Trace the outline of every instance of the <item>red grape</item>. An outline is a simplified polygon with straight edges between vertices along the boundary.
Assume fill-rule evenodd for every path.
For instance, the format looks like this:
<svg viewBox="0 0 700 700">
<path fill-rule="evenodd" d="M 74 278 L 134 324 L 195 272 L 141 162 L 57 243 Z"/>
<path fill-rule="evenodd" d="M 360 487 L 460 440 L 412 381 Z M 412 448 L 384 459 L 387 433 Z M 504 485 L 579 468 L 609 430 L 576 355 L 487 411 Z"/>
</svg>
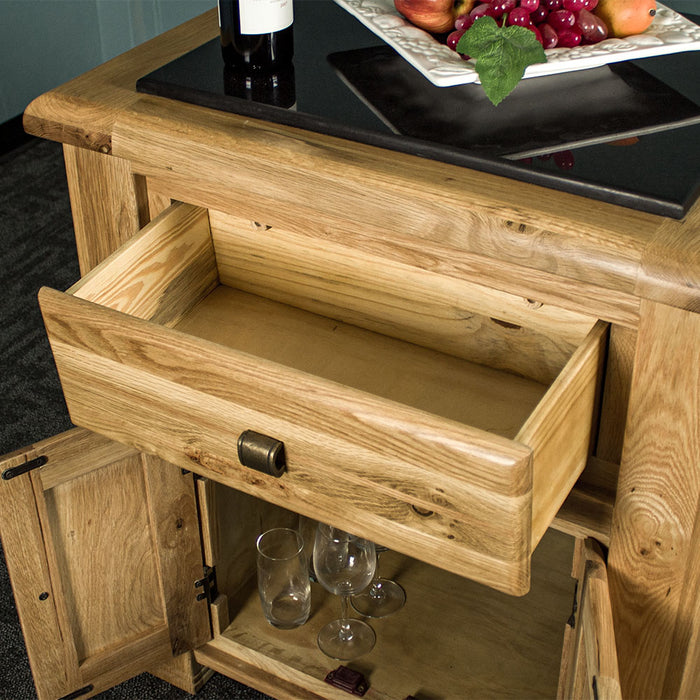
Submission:
<svg viewBox="0 0 700 700">
<path fill-rule="evenodd" d="M 546 22 L 539 25 L 539 29 L 542 36 L 544 49 L 550 49 L 556 47 L 558 43 L 558 35 L 555 29 L 554 29 Z"/>
<path fill-rule="evenodd" d="M 447 46 L 452 50 L 456 50 L 457 44 L 465 32 L 467 30 L 455 30 L 448 35 L 446 41 Z"/>
<path fill-rule="evenodd" d="M 484 16 L 496 17 L 496 14 L 490 3 L 483 3 L 474 6 L 469 14 L 474 20 Z"/>
<path fill-rule="evenodd" d="M 599 42 L 607 37 L 608 31 L 604 21 L 590 10 L 598 4 L 598 0 L 477 0 L 469 13 L 460 15 L 454 20 L 454 30 L 447 35 L 446 42 L 449 48 L 456 51 L 456 45 L 466 31 L 470 29 L 476 19 L 485 16 L 493 17 L 500 23 L 504 17 L 507 25 L 522 26 L 532 30 L 543 49 L 552 49 L 556 47 L 571 48 L 582 43 L 590 44 Z"/>
<path fill-rule="evenodd" d="M 545 21 L 550 11 L 541 3 L 535 10 L 531 12 L 530 16 L 532 22 L 536 25 L 538 25 Z"/>
<path fill-rule="evenodd" d="M 558 46 L 569 48 L 577 46 L 581 43 L 582 37 L 581 33 L 575 26 L 570 28 L 563 28 L 557 32 L 558 34 Z"/>
<path fill-rule="evenodd" d="M 546 21 L 551 26 L 558 32 L 563 29 L 573 28 L 576 23 L 576 17 L 571 11 L 561 9 L 563 10 L 555 10 L 549 14 Z"/>
<path fill-rule="evenodd" d="M 508 14 L 507 24 L 510 25 L 529 27 L 532 23 L 530 17 L 530 13 L 521 7 L 516 8 Z"/>
<path fill-rule="evenodd" d="M 560 169 L 564 170 L 568 170 L 573 168 L 575 164 L 573 151 L 569 150 L 562 151 L 553 153 L 553 159 L 555 163 Z"/>
<path fill-rule="evenodd" d="M 464 14 L 457 17 L 455 21 L 454 26 L 455 30 L 461 31 L 465 31 L 473 24 L 474 18 L 468 14 Z"/>
<path fill-rule="evenodd" d="M 504 13 L 508 13 L 515 9 L 517 5 L 517 0 L 492 0 L 491 5 L 497 17 L 501 17 Z"/>
<path fill-rule="evenodd" d="M 534 25 L 531 25 L 527 27 L 534 33 L 539 43 L 544 47 L 544 41 L 541 33 L 539 29 Z"/>
<path fill-rule="evenodd" d="M 601 18 L 585 9 L 581 9 L 576 14 L 576 25 L 581 32 L 583 39 L 588 43 L 597 43 L 608 37 L 608 29 L 605 23 Z"/>
</svg>

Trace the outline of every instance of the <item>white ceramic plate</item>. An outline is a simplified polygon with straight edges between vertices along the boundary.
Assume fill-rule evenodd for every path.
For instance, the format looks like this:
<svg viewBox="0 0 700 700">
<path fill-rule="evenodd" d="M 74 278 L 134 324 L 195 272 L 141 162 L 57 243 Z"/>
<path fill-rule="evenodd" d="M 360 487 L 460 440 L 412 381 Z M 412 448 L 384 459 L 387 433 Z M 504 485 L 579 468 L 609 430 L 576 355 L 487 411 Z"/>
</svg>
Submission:
<svg viewBox="0 0 700 700">
<path fill-rule="evenodd" d="M 610 38 L 596 44 L 567 48 L 554 48 L 546 51 L 547 63 L 528 66 L 524 78 L 549 75 L 591 68 L 615 62 L 700 49 L 700 27 L 667 7 L 657 3 L 657 13 L 651 25 L 644 33 L 622 39 Z M 334 0 L 391 46 L 406 60 L 436 86 L 443 87 L 479 82 L 473 63 L 464 60 L 428 33 L 414 26 L 398 13 L 392 0 Z"/>
</svg>

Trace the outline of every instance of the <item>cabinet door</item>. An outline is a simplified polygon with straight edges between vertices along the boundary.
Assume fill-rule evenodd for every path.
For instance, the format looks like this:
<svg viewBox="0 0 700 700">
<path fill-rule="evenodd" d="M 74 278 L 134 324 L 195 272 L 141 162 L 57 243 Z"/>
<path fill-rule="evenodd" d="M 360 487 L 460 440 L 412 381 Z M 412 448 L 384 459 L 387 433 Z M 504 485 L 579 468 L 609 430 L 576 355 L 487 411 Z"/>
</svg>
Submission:
<svg viewBox="0 0 700 700">
<path fill-rule="evenodd" d="M 196 600 L 201 590 L 193 584 L 202 577 L 202 558 L 192 474 L 183 474 L 180 469 L 81 429 L 76 429 L 4 457 L 0 463 L 0 531 L 29 658 L 39 698 L 89 697 L 208 640 L 210 631 L 206 599 Z"/>
<path fill-rule="evenodd" d="M 621 700 L 618 663 L 605 559 L 600 545 L 592 539 L 577 540 L 573 574 L 578 580 L 577 595 L 573 612 L 566 632 L 562 660 L 562 670 L 558 695 L 560 699 Z"/>
</svg>

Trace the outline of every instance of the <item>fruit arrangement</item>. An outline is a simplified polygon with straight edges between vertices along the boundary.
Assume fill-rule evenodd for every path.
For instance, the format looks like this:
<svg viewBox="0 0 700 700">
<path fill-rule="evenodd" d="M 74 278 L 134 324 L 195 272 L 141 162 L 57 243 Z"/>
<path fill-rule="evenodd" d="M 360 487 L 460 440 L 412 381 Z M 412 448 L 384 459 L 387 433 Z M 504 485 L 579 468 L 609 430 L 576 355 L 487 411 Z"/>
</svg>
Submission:
<svg viewBox="0 0 700 700">
<path fill-rule="evenodd" d="M 545 24 L 566 37 L 558 46 L 567 46 L 577 34 L 581 34 L 581 43 L 595 43 L 608 36 L 620 38 L 643 32 L 651 24 L 656 11 L 656 0 L 394 0 L 395 8 L 413 24 L 432 33 L 465 32 L 477 17 L 489 16 L 498 20 L 505 18 L 509 24 L 537 28 L 542 33 L 540 25 Z M 545 30 L 550 39 L 543 37 L 545 48 L 552 48 L 546 44 L 552 42 L 551 31 Z"/>
<path fill-rule="evenodd" d="M 547 62 L 545 50 L 576 47 L 582 44 L 595 44 L 609 37 L 619 38 L 643 32 L 651 24 L 656 11 L 656 0 L 394 0 L 395 8 L 413 24 L 434 34 L 446 35 L 446 45 L 466 59 L 471 59 L 488 96 L 496 105 L 516 86 L 528 65 Z"/>
<path fill-rule="evenodd" d="M 534 32 L 537 39 L 545 49 L 560 47 L 571 48 L 580 44 L 595 44 L 609 36 L 622 37 L 643 32 L 651 23 L 656 12 L 654 0 L 623 1 L 619 0 L 488 0 L 475 2 L 468 12 L 457 15 L 447 39 L 447 45 L 454 50 L 463 34 L 479 17 L 490 16 L 509 25 L 523 26 Z"/>
<path fill-rule="evenodd" d="M 559 47 L 571 48 L 583 43 L 593 44 L 607 38 L 609 33 L 607 25 L 604 20 L 594 13 L 599 0 L 490 0 L 486 2 L 479 2 L 474 5 L 469 13 L 460 15 L 455 19 L 453 29 L 447 37 L 447 46 L 455 51 L 460 39 L 479 17 L 489 16 L 494 18 L 498 24 L 504 22 L 508 26 L 520 26 L 531 30 L 544 49 Z"/>
</svg>

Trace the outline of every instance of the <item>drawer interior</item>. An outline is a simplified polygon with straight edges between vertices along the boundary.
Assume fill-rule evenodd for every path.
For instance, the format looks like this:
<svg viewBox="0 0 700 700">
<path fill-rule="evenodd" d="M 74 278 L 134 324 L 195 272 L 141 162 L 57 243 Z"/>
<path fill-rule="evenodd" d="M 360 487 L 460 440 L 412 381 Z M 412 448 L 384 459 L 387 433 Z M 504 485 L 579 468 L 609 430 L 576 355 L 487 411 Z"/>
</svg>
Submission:
<svg viewBox="0 0 700 700">
<path fill-rule="evenodd" d="M 441 417 L 461 422 L 513 439 L 549 388 L 543 383 L 400 340 L 226 286 L 220 285 L 188 312 L 175 326 L 178 330 L 319 377 L 419 409 Z"/>
<path fill-rule="evenodd" d="M 73 422 L 293 511 L 363 534 L 384 531 L 386 546 L 519 596 L 528 591 L 531 556 L 584 467 L 589 450 L 605 344 L 605 324 L 577 314 L 476 284 L 444 270 L 432 270 L 428 256 L 413 250 L 403 263 L 361 246 L 361 235 L 348 246 L 309 247 L 300 231 L 281 231 L 178 203 L 64 294 L 43 289 L 39 299 Z M 279 479 L 242 467 L 236 457 L 238 436 L 249 428 L 285 443 L 287 472 Z"/>
<path fill-rule="evenodd" d="M 556 696 L 564 627 L 570 615 L 575 586 L 570 574 L 574 539 L 550 530 L 533 556 L 532 587 L 528 595 L 517 599 L 390 550 L 379 555 L 379 573 L 400 583 L 407 593 L 406 605 L 396 613 L 383 619 L 367 620 L 377 634 L 377 643 L 370 654 L 345 664 L 363 673 L 370 684 L 372 698 L 400 700 L 410 695 L 420 699 L 447 698 L 551 698 Z M 324 676 L 340 664 L 318 650 L 315 637 L 322 626 L 339 615 L 340 601 L 315 582 L 312 587 L 312 614 L 308 622 L 297 629 L 281 631 L 269 626 L 263 616 L 255 585 L 254 528 L 285 523 L 285 515 L 264 505 L 262 513 L 237 527 L 228 515 L 227 532 L 236 532 L 244 538 L 234 549 L 238 563 L 251 575 L 247 578 L 218 577 L 221 596 L 212 608 L 221 616 L 215 620 L 215 638 L 195 652 L 200 662 L 281 698 L 316 697 L 347 697 L 323 683 Z M 249 513 L 257 507 L 251 498 L 208 484 L 222 493 L 208 496 L 219 502 L 220 511 Z M 301 525 L 309 540 L 314 524 L 304 520 Z M 221 565 L 231 558 L 219 549 L 215 558 Z M 295 527 L 296 515 L 288 512 L 285 524 Z"/>
</svg>

